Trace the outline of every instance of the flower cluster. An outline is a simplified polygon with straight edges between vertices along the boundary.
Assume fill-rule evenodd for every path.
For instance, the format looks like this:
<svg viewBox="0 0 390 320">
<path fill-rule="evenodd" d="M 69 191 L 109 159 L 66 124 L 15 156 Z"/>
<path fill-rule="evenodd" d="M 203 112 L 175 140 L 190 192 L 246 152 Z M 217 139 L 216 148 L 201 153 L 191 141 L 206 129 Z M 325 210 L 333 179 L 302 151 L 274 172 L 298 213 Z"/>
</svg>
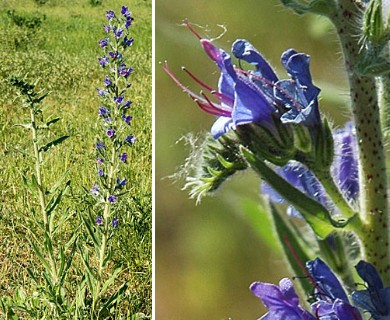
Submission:
<svg viewBox="0 0 390 320">
<path fill-rule="evenodd" d="M 133 73 L 133 68 L 126 65 L 126 61 L 122 52 L 132 45 L 134 40 L 129 33 L 129 28 L 134 20 L 127 6 L 123 6 L 120 15 L 116 15 L 114 11 L 109 10 L 105 13 L 108 20 L 108 24 L 104 26 L 104 32 L 108 35 L 97 42 L 105 54 L 97 59 L 101 67 L 107 72 L 104 78 L 102 88 L 98 88 L 97 91 L 101 101 L 98 111 L 98 118 L 104 132 L 101 137 L 96 143 L 97 158 L 96 162 L 97 168 L 97 173 L 100 183 L 94 185 L 90 192 L 102 202 L 111 205 L 117 203 L 119 197 L 124 191 L 117 192 L 125 187 L 128 179 L 118 176 L 119 166 L 127 163 L 128 156 L 124 149 L 134 144 L 136 139 L 133 134 L 127 133 L 131 126 L 132 116 L 128 114 L 132 101 L 126 99 L 125 95 L 126 91 L 131 85 L 129 81 L 129 76 Z M 108 216 L 96 216 L 96 225 L 104 225 L 104 221 L 112 218 Z M 118 228 L 118 218 L 114 217 L 111 222 L 112 228 Z"/>
<path fill-rule="evenodd" d="M 335 275 L 331 270 L 320 258 L 307 262 L 306 266 L 308 279 L 312 282 L 314 289 L 313 297 L 314 301 L 311 305 L 311 312 L 304 309 L 299 303 L 299 299 L 290 280 L 286 278 L 281 280 L 278 286 L 268 283 L 256 282 L 252 284 L 250 288 L 254 295 L 261 299 L 269 312 L 260 319 L 283 320 L 281 319 L 303 320 L 318 319 L 341 320 L 362 320 L 362 312 L 368 311 L 373 319 L 388 319 L 390 309 L 390 287 L 384 287 L 381 279 L 375 268 L 370 264 L 362 260 L 357 264 L 356 269 L 361 278 L 367 283 L 367 290 L 357 290 L 352 293 L 352 300 L 356 306 L 352 305 L 345 290 Z"/>
</svg>

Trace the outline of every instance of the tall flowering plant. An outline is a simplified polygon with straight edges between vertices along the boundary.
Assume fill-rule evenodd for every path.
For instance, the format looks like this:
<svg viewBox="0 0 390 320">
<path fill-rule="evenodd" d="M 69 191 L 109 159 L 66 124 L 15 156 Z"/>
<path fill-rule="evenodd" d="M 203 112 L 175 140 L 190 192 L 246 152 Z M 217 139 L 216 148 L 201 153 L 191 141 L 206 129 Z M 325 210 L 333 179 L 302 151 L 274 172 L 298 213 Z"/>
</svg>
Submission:
<svg viewBox="0 0 390 320">
<path fill-rule="evenodd" d="M 163 68 L 179 87 L 191 97 L 202 110 L 217 117 L 208 140 L 202 147 L 202 158 L 194 172 L 188 175 L 185 187 L 190 190 L 190 195 L 200 201 L 202 197 L 217 189 L 226 179 L 238 171 L 251 168 L 262 178 L 261 187 L 262 193 L 267 196 L 269 211 L 278 237 L 294 273 L 300 275 L 298 287 L 312 293 L 308 304 L 300 302 L 291 279 L 282 279 L 278 286 L 264 282 L 256 282 L 251 285 L 252 291 L 270 311 L 261 319 L 390 319 L 390 277 L 389 218 L 387 178 L 386 145 L 388 137 L 389 79 L 390 66 L 389 41 L 389 1 L 316 0 L 306 1 L 282 0 L 282 4 L 299 14 L 310 13 L 325 16 L 332 22 L 339 36 L 350 86 L 351 119 L 340 128 L 333 128 L 321 110 L 319 100 L 321 89 L 315 85 L 310 72 L 310 55 L 289 48 L 281 54 L 281 63 L 287 76 L 279 77 L 261 53 L 248 40 L 240 39 L 234 42 L 230 53 L 217 47 L 212 41 L 201 36 L 188 21 L 184 23 L 198 39 L 205 53 L 215 62 L 221 74 L 216 88 L 205 83 L 187 69 L 182 69 L 204 90 L 198 95 L 182 84 L 165 62 Z M 248 71 L 242 65 L 252 65 Z"/>
<path fill-rule="evenodd" d="M 129 113 L 132 102 L 126 98 L 126 91 L 131 87 L 130 76 L 134 69 L 127 65 L 124 55 L 124 51 L 131 47 L 134 40 L 130 35 L 130 27 L 134 19 L 127 6 L 122 6 L 119 15 L 110 9 L 106 13 L 107 23 L 104 27 L 105 37 L 97 42 L 104 53 L 97 59 L 105 74 L 104 79 L 101 87 L 96 90 L 101 102 L 97 112 L 98 121 L 101 131 L 95 143 L 96 155 L 95 162 L 96 182 L 90 191 L 94 203 L 88 215 L 81 215 L 87 231 L 93 243 L 96 258 L 98 262 L 96 272 L 93 268 L 86 250 L 83 254 L 83 261 L 86 268 L 86 281 L 92 300 L 92 314 L 98 317 L 109 313 L 110 309 L 117 304 L 127 287 L 126 281 L 121 285 L 115 294 L 107 295 L 107 291 L 123 270 L 119 266 L 111 275 L 106 270 L 111 260 L 112 255 L 110 241 L 116 229 L 120 226 L 121 222 L 119 217 L 122 197 L 129 192 L 126 188 L 129 183 L 123 173 L 124 166 L 128 163 L 127 149 L 135 143 L 135 136 L 130 132 L 132 117 Z"/>
</svg>

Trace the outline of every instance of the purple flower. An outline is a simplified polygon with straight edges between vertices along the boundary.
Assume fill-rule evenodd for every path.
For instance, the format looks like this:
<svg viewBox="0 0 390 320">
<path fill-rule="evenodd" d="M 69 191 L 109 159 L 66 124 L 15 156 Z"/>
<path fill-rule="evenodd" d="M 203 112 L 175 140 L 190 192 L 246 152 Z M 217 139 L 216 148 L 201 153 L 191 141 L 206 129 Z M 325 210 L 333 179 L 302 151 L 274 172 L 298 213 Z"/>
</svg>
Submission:
<svg viewBox="0 0 390 320">
<path fill-rule="evenodd" d="M 103 48 L 107 47 L 107 46 L 110 41 L 110 39 L 108 38 L 104 38 L 106 39 L 102 39 L 98 41 L 100 47 Z"/>
<path fill-rule="evenodd" d="M 99 57 L 98 59 L 101 66 L 104 67 L 109 63 L 109 58 L 105 56 L 101 57 L 101 58 Z"/>
<path fill-rule="evenodd" d="M 127 116 L 123 114 L 122 113 L 122 118 L 129 126 L 131 119 L 132 121 L 132 116 L 128 115 L 130 116 Z"/>
<path fill-rule="evenodd" d="M 121 154 L 119 154 L 119 158 L 122 162 L 126 163 L 127 159 L 127 153 L 125 152 Z"/>
<path fill-rule="evenodd" d="M 90 190 L 93 195 L 98 196 L 99 194 L 99 190 L 100 190 L 98 185 L 95 184 L 91 190 Z"/>
<path fill-rule="evenodd" d="M 280 281 L 278 286 L 271 284 L 259 282 L 253 283 L 250 287 L 250 289 L 255 296 L 262 300 L 263 304 L 268 308 L 269 312 L 260 319 L 263 320 L 315 320 L 316 318 L 307 311 L 302 308 L 299 304 L 299 299 L 295 291 L 291 280 L 285 278 Z"/>
<path fill-rule="evenodd" d="M 362 318 L 360 312 L 350 304 L 346 293 L 338 279 L 326 264 L 320 259 L 318 258 L 314 260 L 307 262 L 306 266 L 310 275 L 316 283 L 315 291 L 316 302 L 312 304 L 312 309 L 314 313 L 322 319 L 321 316 L 327 316 L 327 319 L 334 319 L 347 320 L 352 319 L 361 320 Z"/>
<path fill-rule="evenodd" d="M 127 110 L 128 109 L 129 109 L 132 103 L 132 101 L 126 101 L 123 106 L 123 109 Z"/>
<path fill-rule="evenodd" d="M 127 136 L 124 141 L 129 144 L 132 145 L 135 143 L 136 137 L 135 139 L 134 135 L 130 134 L 132 135 Z"/>
<path fill-rule="evenodd" d="M 321 122 L 317 99 L 320 89 L 313 85 L 309 68 L 310 58 L 309 56 L 303 53 L 299 53 L 293 49 L 289 49 L 283 53 L 281 60 L 287 72 L 291 77 L 291 79 L 278 81 L 275 85 L 274 90 L 274 95 L 276 99 L 289 110 L 281 116 L 281 121 L 284 123 L 291 123 L 302 124 L 309 127 L 320 125 Z"/>
<path fill-rule="evenodd" d="M 109 87 L 112 83 L 109 77 L 107 76 L 105 76 L 104 83 L 106 87 Z"/>
<path fill-rule="evenodd" d="M 124 24 L 124 26 L 127 30 L 131 25 L 131 24 L 134 19 L 132 18 L 130 18 L 126 20 Z"/>
<path fill-rule="evenodd" d="M 335 148 L 334 159 L 332 166 L 333 170 L 332 174 L 335 181 L 348 201 L 354 201 L 358 197 L 359 189 L 358 166 L 358 156 L 356 136 L 354 130 L 354 126 L 352 122 L 347 122 L 344 127 L 334 131 L 333 136 Z"/>
<path fill-rule="evenodd" d="M 120 75 L 126 78 L 132 73 L 133 69 L 133 68 L 129 67 L 131 68 L 126 68 L 126 65 L 124 64 L 120 66 L 118 72 Z"/>
<path fill-rule="evenodd" d="M 123 102 L 124 98 L 123 96 L 117 96 L 119 97 L 114 97 L 113 99 L 115 103 L 120 104 Z"/>
<path fill-rule="evenodd" d="M 114 229 L 118 228 L 119 220 L 118 218 L 114 218 L 112 221 L 112 225 Z"/>
<path fill-rule="evenodd" d="M 360 277 L 365 281 L 367 285 L 365 290 L 358 290 L 352 293 L 352 299 L 357 306 L 363 309 L 368 311 L 371 315 L 372 319 L 377 320 L 388 319 L 390 314 L 390 287 L 385 287 L 381 278 L 378 272 L 373 265 L 364 261 L 361 261 L 357 264 L 356 269 Z"/>
<path fill-rule="evenodd" d="M 105 149 L 106 147 L 104 143 L 105 142 L 99 141 L 97 142 L 96 143 L 96 149 L 98 150 Z"/>
<path fill-rule="evenodd" d="M 96 163 L 99 164 L 103 164 L 104 162 L 104 160 L 102 158 L 98 157 Z"/>
<path fill-rule="evenodd" d="M 115 135 L 116 131 L 113 129 L 109 128 L 108 130 L 107 128 L 106 134 L 109 138 L 113 138 Z"/>
<path fill-rule="evenodd" d="M 127 179 L 125 178 L 122 179 L 122 180 L 118 178 L 116 180 L 117 185 L 119 188 L 123 188 L 126 184 L 127 183 Z"/>
<path fill-rule="evenodd" d="M 123 40 L 123 45 L 126 47 L 128 47 L 132 45 L 134 41 L 134 39 L 132 38 L 128 38 L 126 35 Z"/>
<path fill-rule="evenodd" d="M 110 111 L 106 108 L 104 106 L 100 106 L 98 114 L 100 116 L 108 116 L 110 113 Z"/>
<path fill-rule="evenodd" d="M 319 202 L 325 206 L 331 209 L 332 207 L 331 203 L 323 187 L 317 179 L 312 172 L 299 162 L 295 161 L 289 161 L 284 167 L 280 167 L 276 169 L 279 175 L 282 177 L 292 185 L 310 197 Z M 284 198 L 276 192 L 266 183 L 262 183 L 262 192 L 270 197 L 270 200 L 276 203 L 284 203 Z M 300 213 L 291 205 L 287 207 L 287 212 L 290 216 L 301 217 Z"/>
<path fill-rule="evenodd" d="M 122 6 L 121 10 L 121 14 L 125 17 L 127 18 L 131 17 L 131 13 L 128 9 L 128 6 Z"/>
<path fill-rule="evenodd" d="M 103 225 L 103 221 L 101 217 L 100 216 L 96 216 L 96 224 L 99 226 Z"/>
<path fill-rule="evenodd" d="M 107 91 L 102 90 L 98 88 L 97 87 L 98 94 L 100 97 L 104 97 L 106 92 Z"/>
<path fill-rule="evenodd" d="M 107 10 L 106 12 L 106 16 L 108 20 L 110 20 L 114 18 L 115 18 L 115 14 L 114 11 L 110 10 Z"/>
<path fill-rule="evenodd" d="M 114 27 L 114 30 L 113 30 L 116 37 L 118 39 L 122 37 L 124 30 L 120 28 L 118 28 L 118 29 Z"/>
<path fill-rule="evenodd" d="M 106 33 L 109 33 L 111 31 L 111 27 L 106 25 L 104 25 L 104 29 Z"/>
<path fill-rule="evenodd" d="M 200 41 L 203 48 L 208 55 L 217 65 L 221 72 L 217 91 L 205 84 L 187 71 L 192 78 L 204 88 L 213 94 L 218 102 L 213 102 L 204 94 L 201 96 L 195 94 L 179 82 L 165 64 L 164 68 L 165 70 L 178 85 L 205 111 L 219 117 L 213 125 L 211 129 L 211 133 L 215 139 L 233 129 L 237 126 L 254 122 L 264 126 L 271 130 L 274 128 L 274 124 L 273 115 L 276 110 L 272 101 L 262 89 L 246 75 L 234 68 L 230 56 L 225 51 L 218 48 L 208 39 L 201 39 Z M 261 64 L 261 69 L 272 70 L 268 63 L 257 53 L 261 59 L 257 59 L 258 64 Z M 276 79 L 264 79 L 270 85 Z"/>
<path fill-rule="evenodd" d="M 107 199 L 110 203 L 115 203 L 116 201 L 117 200 L 115 195 L 109 195 Z"/>
<path fill-rule="evenodd" d="M 98 170 L 98 174 L 101 178 L 102 177 L 104 176 L 104 172 L 102 168 L 99 168 Z"/>
<path fill-rule="evenodd" d="M 110 57 L 114 60 L 118 58 L 119 60 L 122 56 L 122 54 L 117 51 L 118 52 L 113 52 L 111 51 L 108 53 Z"/>
</svg>

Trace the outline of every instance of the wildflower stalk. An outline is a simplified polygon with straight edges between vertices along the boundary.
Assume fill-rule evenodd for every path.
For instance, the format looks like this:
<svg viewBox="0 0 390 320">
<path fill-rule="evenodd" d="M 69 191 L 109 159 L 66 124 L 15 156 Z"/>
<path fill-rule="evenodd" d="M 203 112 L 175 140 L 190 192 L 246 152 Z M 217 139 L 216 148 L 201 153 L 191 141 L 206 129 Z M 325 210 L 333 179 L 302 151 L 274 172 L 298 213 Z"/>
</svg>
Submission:
<svg viewBox="0 0 390 320">
<path fill-rule="evenodd" d="M 388 228 L 389 224 L 387 196 L 387 186 L 386 163 L 381 125 L 380 111 L 376 87 L 376 81 L 374 76 L 362 75 L 357 72 L 357 66 L 361 57 L 359 53 L 360 51 L 359 39 L 356 35 L 356 26 L 363 13 L 352 0 L 339 0 L 338 9 L 332 20 L 337 29 L 345 61 L 349 81 L 352 104 L 352 110 L 355 122 L 358 145 L 360 196 L 360 217 L 363 223 L 363 229 L 361 233 L 361 238 L 364 249 L 365 259 L 376 267 L 382 276 L 385 283 L 390 284 L 390 257 Z"/>
</svg>

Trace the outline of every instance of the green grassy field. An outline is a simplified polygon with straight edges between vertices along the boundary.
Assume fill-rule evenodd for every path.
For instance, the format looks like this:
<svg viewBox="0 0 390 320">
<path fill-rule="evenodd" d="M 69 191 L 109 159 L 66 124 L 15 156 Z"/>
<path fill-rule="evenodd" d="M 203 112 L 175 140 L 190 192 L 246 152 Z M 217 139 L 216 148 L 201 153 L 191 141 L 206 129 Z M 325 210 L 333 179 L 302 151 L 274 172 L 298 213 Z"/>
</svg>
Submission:
<svg viewBox="0 0 390 320">
<path fill-rule="evenodd" d="M 120 227 L 113 240 L 114 251 L 112 260 L 115 265 L 122 265 L 126 270 L 122 276 L 129 284 L 123 304 L 119 307 L 121 317 L 128 318 L 135 314 L 144 314 L 148 319 L 151 315 L 151 271 L 152 149 L 152 79 L 151 0 L 139 0 L 127 3 L 115 0 L 105 1 L 100 5 L 93 5 L 91 0 L 62 1 L 56 0 L 0 0 L 0 33 L 2 41 L 0 48 L 0 166 L 0 297 L 12 296 L 16 289 L 23 287 L 27 295 L 32 294 L 31 283 L 27 268 L 39 269 L 39 263 L 27 241 L 27 217 L 32 214 L 27 208 L 33 204 L 31 196 L 25 191 L 21 182 L 21 174 L 29 174 L 33 164 L 19 151 L 30 152 L 31 145 L 24 129 L 14 125 L 25 120 L 27 113 L 20 107 L 21 101 L 16 96 L 16 90 L 6 81 L 10 75 L 24 76 L 31 81 L 38 80 L 37 88 L 50 93 L 43 103 L 45 117 L 59 115 L 62 119 L 50 133 L 53 137 L 62 134 L 70 135 L 69 139 L 58 148 L 51 152 L 47 161 L 43 166 L 45 183 L 53 185 L 66 170 L 71 181 L 71 187 L 64 197 L 60 210 L 68 209 L 72 216 L 63 233 L 59 236 L 58 241 L 65 241 L 66 237 L 78 223 L 78 211 L 85 207 L 82 201 L 84 194 L 83 187 L 89 190 L 96 179 L 94 145 L 99 128 L 97 124 L 97 111 L 100 106 L 95 89 L 101 86 L 104 76 L 97 59 L 101 53 L 97 41 L 104 37 L 102 25 L 106 22 L 105 10 L 111 9 L 119 11 L 122 5 L 128 5 L 135 19 L 131 31 L 136 43 L 127 52 L 127 63 L 134 68 L 129 96 L 132 101 L 132 132 L 137 138 L 136 144 L 128 150 L 129 164 L 125 173 L 130 185 L 130 190 L 119 217 Z M 80 264 L 80 260 L 75 257 L 74 264 Z"/>
</svg>

